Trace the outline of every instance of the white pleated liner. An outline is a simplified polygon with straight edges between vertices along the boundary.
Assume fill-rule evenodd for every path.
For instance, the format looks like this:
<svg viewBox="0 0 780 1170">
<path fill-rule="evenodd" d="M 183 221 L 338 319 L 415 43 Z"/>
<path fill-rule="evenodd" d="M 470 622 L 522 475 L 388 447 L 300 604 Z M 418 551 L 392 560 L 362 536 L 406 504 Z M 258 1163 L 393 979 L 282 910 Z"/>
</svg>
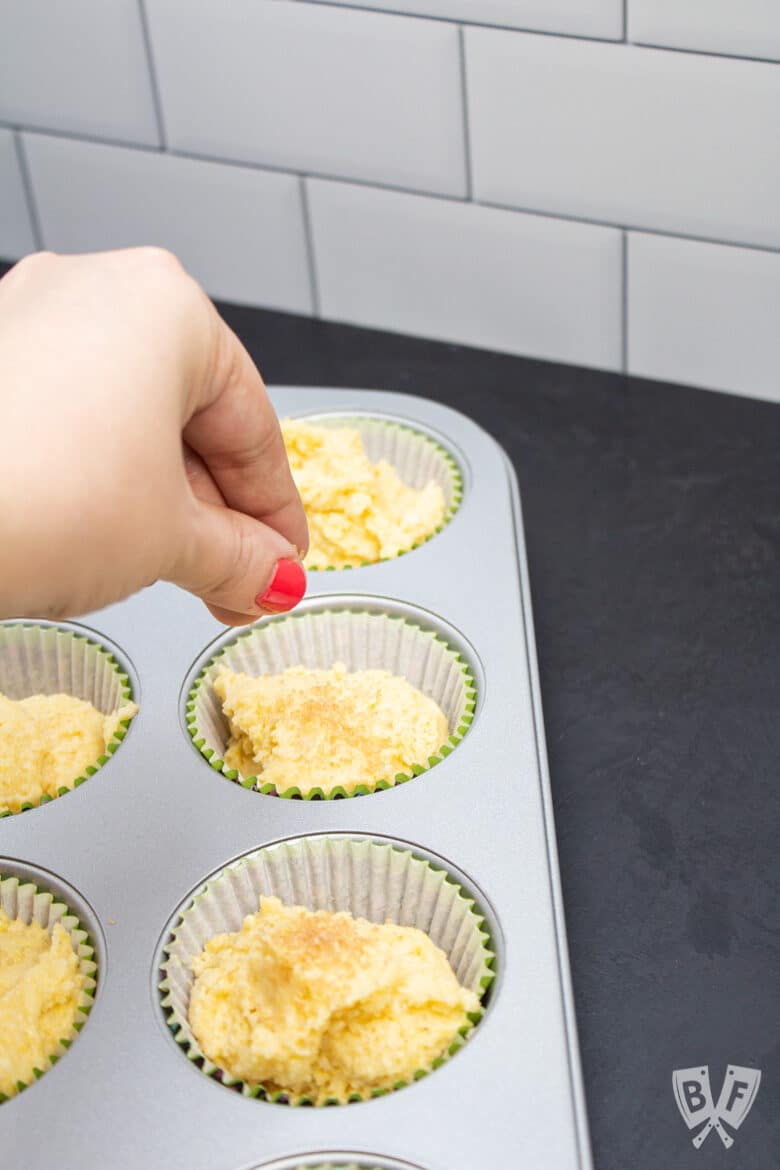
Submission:
<svg viewBox="0 0 780 1170">
<path fill-rule="evenodd" d="M 389 463 L 408 486 L 420 490 L 433 480 L 442 488 L 445 502 L 445 514 L 437 529 L 418 543 L 423 543 L 437 533 L 451 520 L 461 503 L 463 492 L 463 479 L 461 471 L 453 456 L 435 440 L 410 426 L 358 414 L 353 416 L 324 414 L 301 417 L 301 421 L 333 428 L 348 427 L 359 431 L 368 457 L 375 463 L 383 459 Z M 309 566 L 309 570 L 329 568 L 324 566 Z M 395 555 L 400 555 L 411 550 L 405 549 Z"/>
<path fill-rule="evenodd" d="M 184 909 L 164 949 L 160 988 L 165 1015 L 186 1055 L 207 1073 L 251 1096 L 264 1095 L 262 1087 L 244 1082 L 217 1068 L 202 1052 L 191 1030 L 188 1018 L 189 999 L 193 982 L 192 961 L 215 934 L 240 931 L 244 918 L 258 910 L 261 896 L 276 896 L 288 905 L 301 905 L 311 910 L 345 911 L 376 923 L 390 922 L 423 930 L 445 952 L 460 984 L 481 996 L 492 981 L 493 954 L 482 916 L 454 880 L 424 859 L 394 845 L 367 839 L 320 836 L 299 839 L 261 848 L 225 868 L 202 889 Z M 309 1099 L 290 1100 L 279 1092 L 268 1098 L 296 1105 Z M 460 1047 L 464 1036 L 454 1042 Z"/>
<path fill-rule="evenodd" d="M 415 773 L 426 770 L 454 748 L 473 720 L 476 690 L 473 678 L 463 659 L 434 632 L 401 618 L 380 613 L 346 609 L 302 613 L 258 625 L 234 639 L 210 661 L 193 687 L 187 705 L 187 725 L 194 742 L 213 767 L 233 779 L 241 779 L 223 763 L 230 732 L 220 701 L 212 686 L 220 667 L 254 676 L 279 674 L 292 665 L 325 670 L 342 661 L 349 670 L 383 669 L 402 677 L 439 705 L 447 720 L 449 738 L 436 755 L 416 762 Z M 253 787 L 268 791 L 272 790 L 263 784 L 261 773 Z M 395 777 L 385 777 L 381 786 L 386 787 L 397 782 Z M 371 785 L 360 786 L 361 792 L 373 790 Z"/>
<path fill-rule="evenodd" d="M 70 1034 L 61 1038 L 62 1052 L 68 1048 L 83 1026 L 93 1004 L 96 981 L 97 965 L 94 958 L 94 950 L 87 932 L 66 904 L 59 900 L 51 893 L 26 880 L 22 881 L 16 876 L 0 876 L 0 907 L 10 919 L 18 919 L 28 925 L 35 921 L 51 935 L 57 922 L 69 933 L 74 951 L 79 959 L 79 968 L 84 980 L 74 1024 Z M 59 1057 L 61 1052 L 51 1058 L 47 1067 L 51 1067 Z M 5 1099 L 0 1093 L 0 1103 Z M 21 1088 L 28 1087 L 22 1083 Z"/>
<path fill-rule="evenodd" d="M 115 711 L 131 696 L 127 676 L 121 673 L 115 661 L 103 647 L 72 631 L 55 627 L 20 624 L 0 625 L 0 691 L 10 698 L 16 700 L 35 694 L 50 694 L 65 693 L 90 702 L 105 715 Z"/>
<path fill-rule="evenodd" d="M 282 1167 L 286 1170 L 385 1170 L 391 1166 L 401 1170 L 401 1164 L 395 1162 L 391 1163 L 384 1161 L 382 1166 L 372 1160 L 370 1155 L 360 1155 L 360 1162 L 329 1161 L 325 1163 L 318 1161 L 300 1161 L 292 1165 L 286 1158 L 283 1163 L 276 1162 L 263 1164 L 254 1168 L 254 1170 L 278 1170 Z M 404 1163 L 403 1170 L 416 1170 L 410 1164 Z"/>
<path fill-rule="evenodd" d="M 393 1159 L 388 1159 L 380 1155 L 346 1153 L 331 1155 L 324 1152 L 319 1154 L 300 1155 L 296 1158 L 286 1158 L 280 1161 L 276 1160 L 253 1167 L 253 1170 L 420 1170 L 418 1166 L 407 1162 L 400 1163 Z M 322 1157 L 330 1157 L 326 1163 L 322 1161 Z"/>
<path fill-rule="evenodd" d="M 128 678 L 107 650 L 87 637 L 65 628 L 18 623 L 0 623 L 0 693 L 15 701 L 37 694 L 50 695 L 64 693 L 90 702 L 104 714 L 111 714 L 133 697 Z M 87 770 L 87 775 L 92 775 L 113 752 L 124 737 L 127 729 L 121 724 L 102 758 Z M 73 787 L 87 776 L 74 777 Z M 46 797 L 39 803 L 46 803 L 50 798 Z M 28 802 L 23 808 L 33 807 Z"/>
</svg>

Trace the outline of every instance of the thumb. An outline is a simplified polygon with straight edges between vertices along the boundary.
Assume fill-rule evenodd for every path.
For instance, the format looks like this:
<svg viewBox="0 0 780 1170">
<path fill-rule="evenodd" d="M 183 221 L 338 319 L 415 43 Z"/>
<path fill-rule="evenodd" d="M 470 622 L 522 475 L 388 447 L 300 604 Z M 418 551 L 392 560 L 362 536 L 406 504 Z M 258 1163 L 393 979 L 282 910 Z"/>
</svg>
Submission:
<svg viewBox="0 0 780 1170">
<path fill-rule="evenodd" d="M 296 547 L 274 529 L 246 514 L 216 503 L 194 499 L 183 526 L 171 569 L 165 574 L 167 579 L 202 598 L 217 618 L 227 624 L 245 624 L 268 613 L 284 612 L 293 608 L 302 599 L 306 586 L 306 578 Z"/>
</svg>

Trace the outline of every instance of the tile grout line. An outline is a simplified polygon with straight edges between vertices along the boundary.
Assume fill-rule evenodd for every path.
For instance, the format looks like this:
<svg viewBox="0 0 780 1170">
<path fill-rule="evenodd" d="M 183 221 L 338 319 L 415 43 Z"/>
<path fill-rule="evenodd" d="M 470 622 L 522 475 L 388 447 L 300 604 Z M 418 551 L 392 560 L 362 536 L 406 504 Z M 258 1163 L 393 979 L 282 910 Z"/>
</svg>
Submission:
<svg viewBox="0 0 780 1170">
<path fill-rule="evenodd" d="M 298 0 L 299 3 L 316 4 L 319 9 L 326 8 L 375 14 L 398 17 L 404 19 L 433 22 L 441 24 L 452 23 L 460 18 L 449 16 L 439 16 L 435 14 L 403 11 L 389 6 L 380 8 L 351 4 L 344 5 L 340 0 Z M 522 33 L 531 35 L 550 36 L 568 40 L 581 40 L 602 44 L 621 44 L 621 38 L 535 28 L 527 26 L 507 25 L 474 20 L 467 20 L 462 22 L 470 27 L 514 33 Z"/>
<path fill-rule="evenodd" d="M 624 0 L 623 36 L 611 37 L 529 27 L 486 23 L 478 20 L 460 20 L 464 26 L 510 33 L 557 38 L 563 40 L 617 46 L 624 44 L 640 49 L 645 48 L 658 51 L 679 53 L 693 56 L 722 58 L 730 60 L 780 65 L 780 58 L 668 45 L 651 42 L 630 41 L 627 34 L 627 14 L 628 0 Z M 444 23 L 454 23 L 454 18 L 432 14 L 401 11 L 390 7 L 368 8 L 363 5 L 344 4 L 339 0 L 297 0 L 297 3 L 316 4 L 318 8 L 326 8 L 394 16 L 411 20 Z"/>
<path fill-rule="evenodd" d="M 137 0 L 138 4 L 143 39 L 156 122 L 160 142 L 158 149 L 165 150 L 167 146 L 167 140 L 160 91 L 152 46 L 150 29 L 144 0 Z"/>
<path fill-rule="evenodd" d="M 760 252 L 771 255 L 780 255 L 780 245 L 750 243 L 670 229 L 665 229 L 584 217 L 570 213 L 510 204 L 484 199 L 476 199 L 472 196 L 469 206 L 502 211 L 536 217 L 554 222 L 577 223 L 585 226 L 657 236 L 663 238 Z M 204 154 L 173 148 L 161 149 L 156 146 L 78 134 L 74 132 L 22 126 L 0 119 L 0 128 L 36 135 L 58 138 L 98 146 L 102 145 L 138 152 L 257 171 L 271 175 L 281 175 L 299 178 L 303 172 L 268 164 Z M 339 175 L 306 171 L 306 177 L 376 191 L 382 191 L 428 200 L 436 200 L 463 205 L 466 201 L 462 195 L 452 195 Z M 314 0 L 299 0 L 299 2 L 314 2 Z"/>
<path fill-rule="evenodd" d="M 36 125 L 11 123 L 0 118 L 0 128 L 22 131 L 26 134 L 57 138 L 89 144 L 124 148 L 131 150 L 157 154 L 173 152 L 163 149 L 157 144 L 141 143 L 133 140 L 116 138 L 87 132 L 80 132 Z"/>
<path fill-rule="evenodd" d="M 461 95 L 464 141 L 464 156 L 466 176 L 466 201 L 473 202 L 473 169 L 470 126 L 468 96 L 465 32 L 464 27 L 461 23 L 458 27 Z"/>
<path fill-rule="evenodd" d="M 305 246 L 312 301 L 312 313 L 315 318 L 321 319 L 321 301 L 316 264 L 313 230 L 307 180 L 307 176 L 299 175 L 299 186 L 302 210 Z"/>
<path fill-rule="evenodd" d="M 32 228 L 35 247 L 36 252 L 44 249 L 44 243 L 40 216 L 35 196 L 27 157 L 22 138 L 21 130 L 17 127 L 13 132 L 15 149 Z"/>
<path fill-rule="evenodd" d="M 650 235 L 668 239 L 755 251 L 773 255 L 780 255 L 780 245 L 755 244 L 742 241 L 727 240 L 717 237 L 692 234 L 680 231 L 642 226 L 613 221 L 592 219 L 556 211 L 536 209 L 486 200 L 475 200 L 472 206 L 504 211 L 542 218 L 555 222 L 575 223 L 587 226 L 631 233 Z M 437 198 L 422 194 L 421 198 Z"/>
<path fill-rule="evenodd" d="M 629 320 L 628 277 L 628 233 L 624 228 L 622 232 L 621 251 L 621 370 L 624 375 L 628 374 L 628 362 L 629 358 L 628 343 Z"/>
</svg>

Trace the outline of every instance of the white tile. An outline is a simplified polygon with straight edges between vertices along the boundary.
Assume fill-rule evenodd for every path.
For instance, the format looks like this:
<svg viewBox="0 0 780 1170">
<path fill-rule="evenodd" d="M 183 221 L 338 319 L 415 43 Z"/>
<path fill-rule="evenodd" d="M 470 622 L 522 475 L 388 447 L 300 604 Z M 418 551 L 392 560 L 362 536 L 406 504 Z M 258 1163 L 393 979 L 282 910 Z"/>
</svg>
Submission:
<svg viewBox="0 0 780 1170">
<path fill-rule="evenodd" d="M 168 136 L 172 145 L 183 150 L 295 170 L 347 177 L 452 195 L 466 195 L 465 156 L 458 30 L 445 23 L 277 0 L 148 0 L 148 11 Z"/>
<path fill-rule="evenodd" d="M 15 260 L 35 249 L 34 234 L 16 151 L 13 133 L 8 130 L 0 129 L 0 259 Z"/>
<path fill-rule="evenodd" d="M 159 143 L 150 79 L 137 0 L 70 0 L 66 3 L 53 3 L 49 0 L 0 0 L 0 43 L 4 48 L 0 70 L 0 119 L 9 122 L 145 144 Z"/>
<path fill-rule="evenodd" d="M 176 254 L 213 297 L 305 313 L 312 311 L 299 180 L 292 176 L 272 174 L 237 166 L 170 157 L 160 153 L 25 133 L 24 139 L 45 247 L 60 251 L 77 252 L 147 244 L 164 246 Z"/>
<path fill-rule="evenodd" d="M 780 401 L 780 254 L 630 232 L 628 272 L 628 359 L 630 373 Z"/>
<path fill-rule="evenodd" d="M 468 90 L 475 197 L 490 202 L 720 240 L 780 247 L 780 70 L 773 64 L 469 27 L 466 32 Z"/>
<path fill-rule="evenodd" d="M 583 36 L 613 39 L 623 39 L 623 0 L 338 0 L 344 5 L 482 24 Z M 334 0 L 316 0 L 332 4 Z"/>
<path fill-rule="evenodd" d="M 521 354 L 614 369 L 621 363 L 621 234 L 614 230 L 336 182 L 308 180 L 317 277 L 323 317 Z"/>
<path fill-rule="evenodd" d="M 777 0 L 652 0 L 629 0 L 628 15 L 629 36 L 632 41 L 677 48 L 776 59 L 780 59 L 780 5 Z"/>
</svg>

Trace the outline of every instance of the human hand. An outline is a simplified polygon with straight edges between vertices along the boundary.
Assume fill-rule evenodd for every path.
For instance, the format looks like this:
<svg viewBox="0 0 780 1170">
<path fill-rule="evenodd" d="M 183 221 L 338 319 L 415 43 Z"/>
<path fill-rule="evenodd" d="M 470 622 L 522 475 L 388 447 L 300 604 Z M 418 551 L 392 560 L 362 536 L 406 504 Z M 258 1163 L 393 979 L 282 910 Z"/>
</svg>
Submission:
<svg viewBox="0 0 780 1170">
<path fill-rule="evenodd" d="M 22 261 L 0 281 L 0 430 L 3 440 L 3 466 L 0 475 L 0 616 L 66 617 L 104 606 L 162 578 L 201 596 L 218 620 L 238 626 L 269 612 L 292 608 L 302 596 L 306 580 L 299 562 L 309 545 L 305 515 L 291 476 L 277 419 L 256 366 L 200 288 L 171 254 L 153 247 L 64 257 L 41 252 Z"/>
</svg>

